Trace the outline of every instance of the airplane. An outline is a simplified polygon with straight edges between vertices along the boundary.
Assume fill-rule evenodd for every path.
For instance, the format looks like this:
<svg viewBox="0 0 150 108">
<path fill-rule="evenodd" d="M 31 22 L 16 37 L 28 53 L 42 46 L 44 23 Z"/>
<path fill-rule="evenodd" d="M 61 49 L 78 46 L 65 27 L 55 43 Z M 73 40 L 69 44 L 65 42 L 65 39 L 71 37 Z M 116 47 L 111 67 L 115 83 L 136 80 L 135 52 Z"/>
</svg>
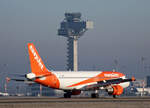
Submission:
<svg viewBox="0 0 150 108">
<path fill-rule="evenodd" d="M 129 85 L 131 81 L 135 81 L 135 78 L 133 77 L 129 79 L 123 74 L 119 72 L 107 71 L 51 71 L 47 69 L 42 60 L 40 56 L 33 43 L 28 43 L 28 50 L 31 68 L 31 73 L 26 74 L 25 76 L 27 80 L 25 81 L 33 81 L 33 82 L 41 84 L 41 85 L 55 89 L 63 90 L 65 92 L 64 94 L 64 98 L 71 98 L 72 95 L 77 95 L 81 94 L 81 91 L 94 91 L 94 93 L 91 93 L 91 98 L 97 98 L 99 97 L 98 90 L 106 90 L 107 93 L 115 98 L 123 93 L 123 89 L 129 86 Z M 19 79 L 11 79 L 14 80 L 19 81 L 23 81 L 25 80 Z"/>
</svg>

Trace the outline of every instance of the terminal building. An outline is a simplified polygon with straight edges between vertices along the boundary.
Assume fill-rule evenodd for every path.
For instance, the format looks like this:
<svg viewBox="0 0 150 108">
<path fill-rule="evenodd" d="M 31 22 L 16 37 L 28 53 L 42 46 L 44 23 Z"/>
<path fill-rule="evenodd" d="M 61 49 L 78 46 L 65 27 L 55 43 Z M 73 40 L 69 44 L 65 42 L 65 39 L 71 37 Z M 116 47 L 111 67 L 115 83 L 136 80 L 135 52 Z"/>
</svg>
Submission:
<svg viewBox="0 0 150 108">
<path fill-rule="evenodd" d="M 32 83 L 34 84 L 28 85 L 27 95 L 34 96 L 54 96 L 55 94 L 55 93 L 54 89 L 47 87 L 41 85 L 36 83 Z"/>
<path fill-rule="evenodd" d="M 150 76 L 147 76 L 146 79 L 147 87 L 149 87 L 150 89 Z"/>
</svg>

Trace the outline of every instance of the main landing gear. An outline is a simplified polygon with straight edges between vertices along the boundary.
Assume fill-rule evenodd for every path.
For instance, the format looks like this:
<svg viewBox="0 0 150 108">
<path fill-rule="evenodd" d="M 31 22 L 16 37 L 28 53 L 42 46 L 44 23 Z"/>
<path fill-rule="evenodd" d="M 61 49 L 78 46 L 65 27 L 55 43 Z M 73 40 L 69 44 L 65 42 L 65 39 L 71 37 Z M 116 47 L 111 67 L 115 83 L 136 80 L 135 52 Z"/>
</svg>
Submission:
<svg viewBox="0 0 150 108">
<path fill-rule="evenodd" d="M 71 98 L 71 92 L 67 92 L 65 93 L 64 94 L 64 98 Z"/>
<path fill-rule="evenodd" d="M 91 94 L 91 98 L 99 98 L 99 94 L 98 90 L 95 90 L 94 93 Z"/>
<path fill-rule="evenodd" d="M 117 96 L 115 95 L 113 95 L 113 98 L 117 98 Z"/>
<path fill-rule="evenodd" d="M 91 98 L 99 98 L 99 94 L 97 93 L 92 93 L 91 96 Z"/>
</svg>

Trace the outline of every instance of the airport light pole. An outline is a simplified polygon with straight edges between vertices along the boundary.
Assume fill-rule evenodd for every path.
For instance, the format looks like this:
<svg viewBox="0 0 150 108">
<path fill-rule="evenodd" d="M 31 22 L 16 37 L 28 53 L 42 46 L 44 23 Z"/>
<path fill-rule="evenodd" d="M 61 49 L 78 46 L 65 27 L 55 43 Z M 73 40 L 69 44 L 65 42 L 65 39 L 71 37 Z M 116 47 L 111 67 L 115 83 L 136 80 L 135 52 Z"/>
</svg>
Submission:
<svg viewBox="0 0 150 108">
<path fill-rule="evenodd" d="M 141 71 L 142 69 L 142 74 L 143 74 L 145 69 L 144 68 L 146 58 L 145 57 L 141 57 L 141 66 L 142 64 L 141 69 L 142 67 Z"/>
<path fill-rule="evenodd" d="M 119 68 L 118 64 L 118 60 L 116 59 L 114 59 L 115 71 L 119 71 L 119 69 L 117 68 Z"/>
<path fill-rule="evenodd" d="M 40 96 L 42 96 L 42 85 L 40 83 Z"/>
</svg>

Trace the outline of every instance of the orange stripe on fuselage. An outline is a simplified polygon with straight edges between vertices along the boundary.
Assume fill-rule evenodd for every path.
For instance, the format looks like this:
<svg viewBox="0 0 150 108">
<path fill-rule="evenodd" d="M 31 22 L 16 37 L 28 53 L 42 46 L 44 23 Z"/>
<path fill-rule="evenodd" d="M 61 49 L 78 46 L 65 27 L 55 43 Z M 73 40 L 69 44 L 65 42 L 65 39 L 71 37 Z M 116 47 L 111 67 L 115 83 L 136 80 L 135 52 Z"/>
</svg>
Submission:
<svg viewBox="0 0 150 108">
<path fill-rule="evenodd" d="M 76 83 L 72 85 L 66 86 L 69 87 L 73 87 L 86 84 L 90 83 L 97 82 L 105 80 L 111 80 L 109 79 L 119 78 L 125 76 L 124 74 L 117 72 L 103 72 L 101 73 L 96 76 L 83 81 Z"/>
</svg>

